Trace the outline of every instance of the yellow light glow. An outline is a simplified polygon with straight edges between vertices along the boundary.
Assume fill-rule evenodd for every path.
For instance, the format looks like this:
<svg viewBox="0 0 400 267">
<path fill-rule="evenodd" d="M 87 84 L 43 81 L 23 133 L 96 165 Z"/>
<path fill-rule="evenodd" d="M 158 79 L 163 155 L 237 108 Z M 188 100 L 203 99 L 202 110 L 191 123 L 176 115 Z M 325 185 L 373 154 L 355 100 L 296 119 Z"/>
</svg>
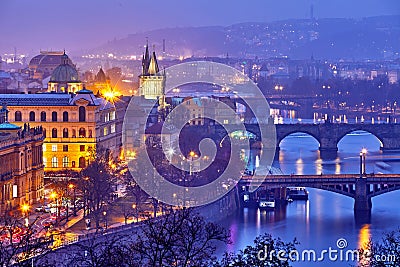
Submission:
<svg viewBox="0 0 400 267">
<path fill-rule="evenodd" d="M 69 184 L 68 186 L 71 190 L 72 188 L 73 190 L 74 186 L 73 184 Z"/>
<path fill-rule="evenodd" d="M 106 100 L 110 102 L 114 103 L 117 97 L 121 95 L 119 92 L 115 91 L 111 88 L 107 90 L 108 91 L 103 92 L 103 95 Z"/>
<path fill-rule="evenodd" d="M 57 198 L 57 193 L 55 192 L 53 192 L 50 194 L 50 198 L 55 199 Z"/>
<path fill-rule="evenodd" d="M 21 205 L 21 210 L 24 212 L 28 212 L 30 210 L 30 206 L 28 204 L 25 204 Z"/>
<path fill-rule="evenodd" d="M 196 155 L 197 154 L 193 151 L 190 151 L 189 156 L 191 157 L 195 157 Z"/>
<path fill-rule="evenodd" d="M 367 149 L 363 148 L 361 151 L 361 153 L 365 155 L 366 153 L 367 155 Z"/>
</svg>

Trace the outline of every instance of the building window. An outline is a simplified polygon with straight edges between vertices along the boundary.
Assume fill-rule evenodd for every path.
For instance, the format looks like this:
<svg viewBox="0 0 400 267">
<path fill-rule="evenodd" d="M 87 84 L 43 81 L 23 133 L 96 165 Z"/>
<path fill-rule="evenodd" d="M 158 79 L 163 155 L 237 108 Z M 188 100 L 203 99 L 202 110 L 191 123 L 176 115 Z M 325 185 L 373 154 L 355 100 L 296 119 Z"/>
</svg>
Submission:
<svg viewBox="0 0 400 267">
<path fill-rule="evenodd" d="M 68 132 L 68 128 L 64 128 L 63 131 L 63 138 L 68 138 L 69 136 Z"/>
<path fill-rule="evenodd" d="M 68 112 L 66 111 L 64 111 L 63 114 L 63 122 L 68 122 L 69 120 Z"/>
<path fill-rule="evenodd" d="M 42 151 L 45 152 L 46 150 L 46 144 L 43 144 L 42 147 Z"/>
<path fill-rule="evenodd" d="M 52 160 L 52 166 L 53 168 L 57 168 L 58 166 L 58 158 L 57 157 L 53 157 Z"/>
<path fill-rule="evenodd" d="M 79 131 L 79 137 L 83 138 L 86 137 L 86 130 L 84 128 L 80 128 Z"/>
<path fill-rule="evenodd" d="M 34 122 L 35 120 L 35 112 L 33 111 L 32 110 L 29 114 L 29 121 Z"/>
<path fill-rule="evenodd" d="M 81 152 L 85 151 L 85 145 L 80 145 L 80 150 Z"/>
<path fill-rule="evenodd" d="M 57 145 L 52 145 L 52 151 L 55 152 L 57 151 Z"/>
<path fill-rule="evenodd" d="M 113 123 L 110 127 L 110 133 L 115 133 L 116 129 L 115 123 L 114 125 Z"/>
<path fill-rule="evenodd" d="M 63 145 L 63 152 L 68 152 L 68 145 Z"/>
<path fill-rule="evenodd" d="M 15 114 L 15 121 L 22 121 L 22 113 L 20 111 L 16 111 Z"/>
<path fill-rule="evenodd" d="M 57 138 L 57 130 L 58 129 L 54 128 L 52 130 L 52 138 Z"/>
<path fill-rule="evenodd" d="M 104 136 L 108 135 L 108 127 L 104 127 L 103 130 L 103 134 Z"/>
<path fill-rule="evenodd" d="M 79 168 L 85 168 L 86 166 L 86 159 L 84 157 L 80 157 L 79 160 Z"/>
<path fill-rule="evenodd" d="M 43 157 L 43 164 L 45 168 L 47 165 L 47 158 Z"/>
<path fill-rule="evenodd" d="M 72 138 L 76 138 L 76 131 L 74 128 L 72 131 Z"/>
<path fill-rule="evenodd" d="M 108 122 L 110 119 L 109 113 L 106 113 L 104 118 L 104 122 Z"/>
<path fill-rule="evenodd" d="M 63 157 L 62 163 L 63 167 L 66 167 L 64 168 L 68 167 L 69 163 L 69 160 L 67 156 Z"/>
<path fill-rule="evenodd" d="M 115 120 L 116 116 L 115 115 L 115 111 L 111 111 L 110 114 L 110 120 Z"/>
<path fill-rule="evenodd" d="M 84 106 L 80 106 L 79 109 L 79 122 L 85 122 L 86 120 L 86 110 Z"/>
<path fill-rule="evenodd" d="M 92 130 L 89 130 L 89 138 L 92 138 Z"/>
<path fill-rule="evenodd" d="M 75 164 L 76 165 L 74 160 L 73 162 L 72 160 L 72 168 L 75 168 Z"/>
<path fill-rule="evenodd" d="M 46 113 L 47 112 L 43 111 L 41 113 L 41 121 L 44 122 L 46 121 Z"/>
<path fill-rule="evenodd" d="M 57 112 L 53 111 L 55 112 L 52 112 L 52 120 L 53 122 L 57 122 Z"/>
</svg>

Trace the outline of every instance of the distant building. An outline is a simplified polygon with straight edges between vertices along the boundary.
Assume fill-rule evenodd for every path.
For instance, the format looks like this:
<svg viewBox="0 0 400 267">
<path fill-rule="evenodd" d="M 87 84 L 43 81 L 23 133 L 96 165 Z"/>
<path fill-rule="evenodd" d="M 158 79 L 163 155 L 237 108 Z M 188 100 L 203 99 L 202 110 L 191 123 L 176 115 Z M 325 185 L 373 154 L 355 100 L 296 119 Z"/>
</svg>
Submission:
<svg viewBox="0 0 400 267">
<path fill-rule="evenodd" d="M 146 99 L 158 99 L 160 108 L 163 108 L 165 105 L 165 78 L 166 80 L 165 72 L 160 72 L 155 52 L 150 56 L 148 45 L 147 44 L 145 52 L 142 59 L 142 73 L 139 77 L 139 96 L 143 96 Z"/>
<path fill-rule="evenodd" d="M 121 149 L 121 144 L 122 118 L 117 118 L 117 112 L 115 106 L 111 103 L 101 98 L 96 97 L 91 90 L 82 89 L 75 94 L 57 93 L 27 94 L 10 94 L 0 95 L 0 103 L 7 103 L 10 111 L 9 121 L 21 126 L 28 122 L 31 126 L 42 126 L 45 136 L 43 148 L 43 162 L 45 165 L 45 171 L 57 171 L 68 169 L 77 171 L 87 166 L 93 156 L 93 152 L 100 146 L 110 150 L 114 157 L 118 157 Z"/>
<path fill-rule="evenodd" d="M 48 91 L 50 92 L 75 93 L 83 88 L 82 82 L 79 80 L 79 76 L 75 66 L 71 65 L 68 57 L 65 53 L 61 57 L 61 63 L 52 71 L 51 77 L 48 84 Z"/>
<path fill-rule="evenodd" d="M 41 80 L 51 75 L 56 68 L 65 61 L 65 52 L 61 51 L 40 51 L 40 54 L 32 58 L 29 63 L 28 67 L 31 74 L 31 78 Z M 72 61 L 67 56 L 68 64 L 73 65 Z"/>
<path fill-rule="evenodd" d="M 0 173 L 0 213 L 6 210 L 15 209 L 24 204 L 32 204 L 37 203 L 44 197 L 43 162 L 43 154 L 42 150 L 44 138 L 41 127 L 31 128 L 25 124 L 23 128 L 13 124 L 9 123 L 6 115 L 8 111 L 4 107 L 0 112 L 0 121 L 3 121 L 0 125 L 0 160 L 1 164 Z"/>
<path fill-rule="evenodd" d="M 101 95 L 103 94 L 110 89 L 110 79 L 106 75 L 101 66 L 100 68 L 97 74 L 96 74 L 92 83 L 92 87 L 94 92 Z"/>
</svg>

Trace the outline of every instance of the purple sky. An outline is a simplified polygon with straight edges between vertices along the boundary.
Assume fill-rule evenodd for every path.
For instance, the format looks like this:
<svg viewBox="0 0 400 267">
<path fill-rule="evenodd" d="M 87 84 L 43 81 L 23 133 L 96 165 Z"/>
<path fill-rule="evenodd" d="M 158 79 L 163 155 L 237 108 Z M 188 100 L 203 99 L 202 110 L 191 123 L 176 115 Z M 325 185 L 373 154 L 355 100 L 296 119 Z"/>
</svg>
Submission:
<svg viewBox="0 0 400 267">
<path fill-rule="evenodd" d="M 400 14 L 400 0 L 394 0 L 153 0 L 149 1 L 145 0 L 67 0 L 63 1 L 53 0 L 0 0 L 0 54 L 12 52 L 15 45 L 19 51 L 36 54 L 41 49 L 48 49 L 59 50 L 65 48 L 70 51 L 94 47 L 114 38 L 121 38 L 131 33 L 167 27 L 188 26 L 228 25 L 240 22 L 253 21 L 270 21 L 291 18 L 305 18 L 310 16 L 310 5 L 314 4 L 314 14 L 316 18 L 335 17 L 364 17 L 368 16 Z"/>
</svg>

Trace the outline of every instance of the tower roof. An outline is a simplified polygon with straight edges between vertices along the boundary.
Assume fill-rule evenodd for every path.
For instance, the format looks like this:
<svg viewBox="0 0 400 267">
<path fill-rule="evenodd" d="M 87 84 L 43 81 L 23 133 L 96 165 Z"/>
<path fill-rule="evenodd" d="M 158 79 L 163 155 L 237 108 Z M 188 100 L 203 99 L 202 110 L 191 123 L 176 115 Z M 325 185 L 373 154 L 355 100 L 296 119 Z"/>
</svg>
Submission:
<svg viewBox="0 0 400 267">
<path fill-rule="evenodd" d="M 106 83 L 107 79 L 105 74 L 101 66 L 100 69 L 96 75 L 96 82 L 102 83 Z"/>
<path fill-rule="evenodd" d="M 70 65 L 68 56 L 64 53 L 62 56 L 62 62 L 59 66 L 55 68 L 51 76 L 50 81 L 51 82 L 56 82 L 60 83 L 69 82 L 77 82 L 79 81 L 78 77 L 78 73 L 74 66 Z"/>
<path fill-rule="evenodd" d="M 157 61 L 155 52 L 153 52 L 150 62 L 148 70 L 148 74 L 151 75 L 155 75 L 159 72 L 159 68 L 158 63 Z"/>
</svg>

